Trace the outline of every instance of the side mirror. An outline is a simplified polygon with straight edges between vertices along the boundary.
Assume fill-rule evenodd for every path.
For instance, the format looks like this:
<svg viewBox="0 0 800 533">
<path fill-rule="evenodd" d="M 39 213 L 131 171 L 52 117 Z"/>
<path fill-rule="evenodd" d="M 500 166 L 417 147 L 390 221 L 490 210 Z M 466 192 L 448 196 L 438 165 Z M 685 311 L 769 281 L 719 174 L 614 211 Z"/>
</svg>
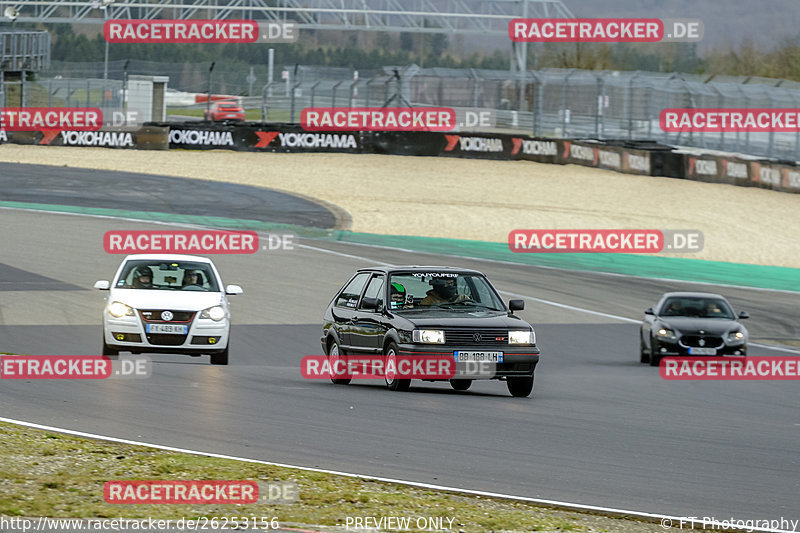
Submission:
<svg viewBox="0 0 800 533">
<path fill-rule="evenodd" d="M 509 310 L 512 311 L 519 311 L 524 310 L 525 304 L 524 300 L 520 299 L 515 299 L 513 300 L 509 300 Z"/>
<path fill-rule="evenodd" d="M 96 289 L 103 290 L 109 290 L 110 288 L 110 282 L 107 280 L 99 280 L 97 281 L 96 281 L 93 287 Z"/>
<path fill-rule="evenodd" d="M 738 316 L 739 319 L 746 319 L 750 318 L 749 312 L 741 311 Z"/>
<path fill-rule="evenodd" d="M 235 285 L 231 284 L 226 286 L 225 293 L 228 295 L 238 295 L 243 294 L 243 290 L 242 289 L 239 285 Z"/>
<path fill-rule="evenodd" d="M 652 307 L 647 309 L 644 312 L 645 315 L 648 315 L 655 316 L 655 313 Z"/>
<path fill-rule="evenodd" d="M 363 297 L 360 309 L 374 312 L 378 310 L 379 303 L 379 299 L 375 298 Z"/>
</svg>

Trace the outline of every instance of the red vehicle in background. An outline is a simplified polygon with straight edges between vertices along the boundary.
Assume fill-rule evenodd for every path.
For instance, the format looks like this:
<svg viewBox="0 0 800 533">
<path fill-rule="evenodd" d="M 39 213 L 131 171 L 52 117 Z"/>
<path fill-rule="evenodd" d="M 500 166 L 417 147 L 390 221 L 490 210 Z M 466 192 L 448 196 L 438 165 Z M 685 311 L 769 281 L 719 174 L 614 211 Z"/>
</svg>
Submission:
<svg viewBox="0 0 800 533">
<path fill-rule="evenodd" d="M 210 109 L 204 112 L 204 119 L 212 121 L 245 121 L 245 110 L 236 102 L 223 101 L 214 103 L 211 105 Z"/>
</svg>

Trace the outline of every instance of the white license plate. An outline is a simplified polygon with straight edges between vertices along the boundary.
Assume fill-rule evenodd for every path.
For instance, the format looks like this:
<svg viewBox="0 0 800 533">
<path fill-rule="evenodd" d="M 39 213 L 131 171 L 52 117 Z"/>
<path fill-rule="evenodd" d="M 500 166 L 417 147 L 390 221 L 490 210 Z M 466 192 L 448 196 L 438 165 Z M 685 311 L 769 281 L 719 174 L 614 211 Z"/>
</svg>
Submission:
<svg viewBox="0 0 800 533">
<path fill-rule="evenodd" d="M 149 333 L 174 334 L 188 334 L 188 325 L 160 324 L 146 324 L 146 332 Z"/>
<path fill-rule="evenodd" d="M 454 351 L 454 356 L 455 362 L 478 362 L 503 363 L 503 352 L 493 352 L 471 351 Z"/>
<path fill-rule="evenodd" d="M 689 347 L 689 355 L 717 355 L 717 348 L 695 347 Z"/>
</svg>

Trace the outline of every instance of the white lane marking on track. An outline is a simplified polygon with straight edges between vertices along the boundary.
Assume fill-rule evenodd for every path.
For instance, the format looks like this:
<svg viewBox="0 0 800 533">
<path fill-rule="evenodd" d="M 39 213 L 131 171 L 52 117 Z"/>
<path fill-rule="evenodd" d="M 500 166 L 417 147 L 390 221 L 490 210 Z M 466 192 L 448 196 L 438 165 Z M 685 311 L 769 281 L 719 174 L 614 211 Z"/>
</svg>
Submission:
<svg viewBox="0 0 800 533">
<path fill-rule="evenodd" d="M 731 284 L 674 279 L 670 278 L 633 276 L 627 274 L 586 270 L 579 270 L 540 265 L 527 265 L 510 261 L 484 258 L 461 256 L 447 254 L 417 251 L 371 244 L 344 242 L 342 244 L 400 251 L 417 254 L 436 255 L 517 266 L 530 266 L 534 268 L 579 273 L 587 273 L 602 276 L 619 277 L 687 284 L 715 286 L 765 292 L 772 292 L 797 295 L 797 291 L 746 286 Z M 16 210 L 38 212 L 50 214 L 112 219 L 143 223 L 148 223 L 180 227 L 218 229 L 213 227 L 196 224 L 147 220 L 106 215 L 101 215 L 55 211 L 50 210 L 0 206 L 0 210 Z M 369 259 L 358 256 L 354 256 L 311 246 L 297 244 L 297 246 L 328 253 L 369 261 Z M 388 266 L 395 266 L 391 264 L 374 260 L 372 264 L 380 264 Z M 261 235 L 265 232 L 257 232 Z"/>
<path fill-rule="evenodd" d="M 624 322 L 641 324 L 642 321 L 620 316 L 591 310 L 583 308 L 560 303 L 511 292 L 507 291 L 498 290 L 501 294 L 505 294 L 510 296 L 528 299 L 540 303 L 566 309 L 604 317 Z"/>
<path fill-rule="evenodd" d="M 542 265 L 529 265 L 512 261 L 438 253 L 408 250 L 404 249 L 372 244 L 345 242 L 341 241 L 340 243 L 349 245 L 400 251 L 405 251 L 416 254 L 437 255 L 471 260 L 476 261 L 511 265 L 516 266 L 527 266 L 532 268 L 576 273 L 591 274 L 595 275 L 638 279 L 639 280 L 651 280 L 675 283 L 714 286 L 747 290 L 797 295 L 798 291 L 747 286 L 732 284 L 685 280 L 668 278 L 656 277 L 636 276 L 622 273 L 572 269 L 567 268 Z"/>
<path fill-rule="evenodd" d="M 232 460 L 249 463 L 281 467 L 313 472 L 392 483 L 413 487 L 512 500 L 579 510 L 608 513 L 616 515 L 631 515 L 645 518 L 665 520 L 685 520 L 686 517 L 674 516 L 568 502 L 520 496 L 418 482 L 359 474 L 272 462 L 248 458 L 187 449 L 107 436 L 28 422 L 4 417 L 0 417 L 0 422 L 4 422 L 31 428 L 62 433 L 75 436 L 133 445 L 143 446 L 155 449 Z M 761 531 L 771 533 L 796 533 L 789 530 L 784 530 L 760 528 L 743 528 L 749 531 Z M 694 522 L 700 524 L 699 519 Z"/>
</svg>

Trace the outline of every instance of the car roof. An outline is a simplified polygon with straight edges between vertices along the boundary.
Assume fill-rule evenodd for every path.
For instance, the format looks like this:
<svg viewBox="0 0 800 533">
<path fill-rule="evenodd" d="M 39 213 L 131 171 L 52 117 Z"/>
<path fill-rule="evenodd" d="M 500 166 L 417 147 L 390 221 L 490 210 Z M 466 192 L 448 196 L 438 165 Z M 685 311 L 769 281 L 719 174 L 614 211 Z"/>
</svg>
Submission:
<svg viewBox="0 0 800 533">
<path fill-rule="evenodd" d="M 701 292 L 668 292 L 663 295 L 661 299 L 665 299 L 671 297 L 701 298 L 714 298 L 725 299 L 723 296 L 715 293 Z"/>
<path fill-rule="evenodd" d="M 378 266 L 362 268 L 358 270 L 359 272 L 376 271 L 385 273 L 406 272 L 435 272 L 448 271 L 481 275 L 483 276 L 482 272 L 476 270 L 450 266 L 432 266 L 410 265 L 404 266 Z"/>
<path fill-rule="evenodd" d="M 201 256 L 174 254 L 133 254 L 126 256 L 125 260 L 144 260 L 177 261 L 189 261 L 196 262 L 213 263 L 210 259 Z"/>
</svg>

